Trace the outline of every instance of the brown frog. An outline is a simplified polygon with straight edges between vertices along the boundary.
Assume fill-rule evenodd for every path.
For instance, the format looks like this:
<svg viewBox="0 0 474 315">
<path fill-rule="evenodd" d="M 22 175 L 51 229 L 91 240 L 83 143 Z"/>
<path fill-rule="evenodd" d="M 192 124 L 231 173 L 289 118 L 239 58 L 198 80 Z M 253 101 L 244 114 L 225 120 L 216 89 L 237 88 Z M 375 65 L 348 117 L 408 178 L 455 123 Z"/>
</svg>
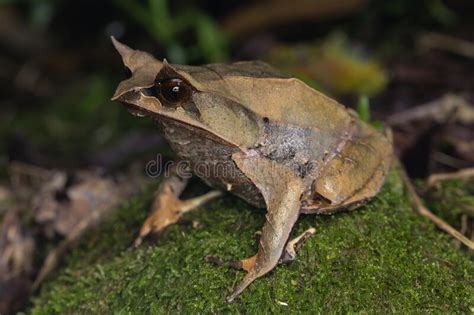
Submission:
<svg viewBox="0 0 474 315">
<path fill-rule="evenodd" d="M 288 241 L 291 231 L 300 214 L 327 214 L 355 208 L 378 193 L 391 164 L 392 143 L 381 133 L 359 119 L 354 112 L 295 78 L 287 77 L 265 63 L 257 61 L 198 66 L 176 65 L 162 62 L 145 52 L 132 49 L 111 38 L 125 65 L 131 72 L 131 77 L 120 83 L 112 99 L 122 101 L 135 115 L 151 117 L 156 121 L 174 151 L 181 158 L 189 161 L 191 170 L 201 169 L 197 174 L 206 183 L 217 190 L 189 200 L 178 199 L 187 182 L 185 177 L 175 173 L 164 179 L 158 192 L 149 217 L 144 224 L 134 245 L 139 245 L 146 234 L 162 231 L 165 227 L 178 221 L 182 213 L 189 211 L 219 195 L 219 191 L 228 191 L 254 206 L 267 208 L 266 221 L 262 229 L 258 251 L 254 256 L 228 264 L 246 270 L 247 274 L 226 299 L 229 303 L 255 280 L 272 270 L 280 261 L 295 259 L 294 246 L 307 236 L 310 231 L 293 241 Z M 217 262 L 223 261 L 209 258 Z"/>
</svg>

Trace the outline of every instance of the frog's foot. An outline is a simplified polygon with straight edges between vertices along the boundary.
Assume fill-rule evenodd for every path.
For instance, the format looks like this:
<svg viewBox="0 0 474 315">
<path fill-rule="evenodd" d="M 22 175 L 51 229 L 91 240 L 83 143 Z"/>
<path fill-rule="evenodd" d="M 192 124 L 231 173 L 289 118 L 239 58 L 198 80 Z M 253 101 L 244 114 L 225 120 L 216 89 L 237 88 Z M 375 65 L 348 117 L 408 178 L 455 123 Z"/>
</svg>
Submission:
<svg viewBox="0 0 474 315">
<path fill-rule="evenodd" d="M 178 198 L 182 191 L 183 191 L 187 181 L 175 175 L 174 175 L 164 181 L 155 195 L 155 198 L 151 208 L 150 214 L 145 221 L 140 230 L 139 235 L 135 240 L 131 248 L 137 248 L 149 234 L 158 234 L 164 230 L 169 225 L 177 223 L 183 214 L 192 210 L 206 203 L 217 196 L 221 195 L 221 192 L 217 191 L 211 191 L 201 196 L 186 200 L 181 200 Z"/>
<path fill-rule="evenodd" d="M 218 265 L 222 265 L 225 266 L 238 270 L 244 270 L 248 272 L 255 265 L 256 255 L 240 260 L 225 260 L 221 258 L 214 256 L 207 256 L 205 257 L 205 261 Z"/>
<path fill-rule="evenodd" d="M 291 240 L 288 242 L 282 255 L 279 262 L 282 263 L 286 263 L 294 261 L 296 258 L 296 251 L 301 247 L 304 242 L 308 239 L 316 232 L 315 228 L 311 227 L 295 238 Z"/>
<path fill-rule="evenodd" d="M 288 242 L 278 263 L 288 263 L 296 259 L 296 252 L 306 240 L 312 236 L 316 232 L 315 228 L 311 227 L 298 236 Z M 222 265 L 238 270 L 244 270 L 248 272 L 252 269 L 255 264 L 256 259 L 256 255 L 240 260 L 225 260 L 221 258 L 214 256 L 206 256 L 204 261 L 218 265 Z"/>
</svg>

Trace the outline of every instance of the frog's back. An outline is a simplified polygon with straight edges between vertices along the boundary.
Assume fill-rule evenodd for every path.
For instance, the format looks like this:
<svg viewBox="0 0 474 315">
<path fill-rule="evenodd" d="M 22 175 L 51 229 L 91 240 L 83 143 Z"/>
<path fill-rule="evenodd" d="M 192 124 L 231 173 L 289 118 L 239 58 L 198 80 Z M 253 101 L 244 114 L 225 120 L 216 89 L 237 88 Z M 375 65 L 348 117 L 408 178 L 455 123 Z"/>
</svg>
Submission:
<svg viewBox="0 0 474 315">
<path fill-rule="evenodd" d="M 258 61 L 240 62 L 230 64 L 213 64 L 202 66 L 174 66 L 177 71 L 187 79 L 199 90 L 221 95 L 238 103 L 260 116 L 264 117 L 273 122 L 289 125 L 320 130 L 329 130 L 349 125 L 351 118 L 344 106 L 307 85 L 299 79 L 288 77 L 264 62 Z"/>
<path fill-rule="evenodd" d="M 294 169 L 302 170 L 300 176 L 307 177 L 308 188 L 303 197 L 303 206 L 302 211 L 310 213 L 330 213 L 339 209 L 351 207 L 375 195 L 379 190 L 389 169 L 392 152 L 391 143 L 379 132 L 360 120 L 354 112 L 297 79 L 286 76 L 265 63 L 258 62 L 241 62 L 228 65 L 217 64 L 198 67 L 180 66 L 175 68 L 199 90 L 214 93 L 230 99 L 245 107 L 266 121 L 264 133 L 256 144 L 260 153 L 268 158 L 285 164 Z"/>
</svg>

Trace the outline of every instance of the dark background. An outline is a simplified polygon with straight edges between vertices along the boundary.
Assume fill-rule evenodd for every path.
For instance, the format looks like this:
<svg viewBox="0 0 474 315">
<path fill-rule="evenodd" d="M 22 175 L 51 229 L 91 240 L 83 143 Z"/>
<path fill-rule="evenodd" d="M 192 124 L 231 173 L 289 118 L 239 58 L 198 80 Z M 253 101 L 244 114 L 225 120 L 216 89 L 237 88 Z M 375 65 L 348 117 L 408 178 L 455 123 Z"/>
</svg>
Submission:
<svg viewBox="0 0 474 315">
<path fill-rule="evenodd" d="M 173 155 L 150 120 L 132 117 L 120 103 L 110 101 L 116 86 L 126 75 L 121 59 L 109 40 L 112 35 L 133 48 L 150 52 L 173 63 L 196 64 L 261 59 L 286 72 L 299 78 L 349 107 L 356 109 L 361 117 L 379 128 L 391 127 L 396 151 L 412 178 L 423 179 L 434 173 L 463 170 L 474 165 L 474 2 L 470 0 L 277 0 L 255 1 L 145 0 L 77 1 L 42 0 L 0 0 L 0 259 L 0 312 L 10 313 L 27 307 L 32 284 L 47 253 L 69 234 L 69 227 L 58 232 L 39 220 L 35 200 L 47 209 L 51 202 L 67 215 L 50 218 L 52 222 L 75 224 L 95 210 L 88 204 L 71 214 L 68 207 L 75 204 L 68 194 L 70 188 L 106 180 L 121 188 L 132 185 L 132 177 L 126 177 L 122 184 L 113 181 L 131 165 L 138 165 L 140 177 L 144 177 L 145 163 L 160 153 L 171 160 Z M 461 232 L 472 237 L 472 186 L 465 194 L 455 186 L 450 190 L 443 190 L 440 200 L 449 195 L 461 205 L 462 211 L 439 211 Z M 55 175 L 68 179 L 58 187 L 53 187 Z M 18 262 L 4 253 L 20 252 Z M 442 208 L 452 210 L 453 203 L 446 201 Z M 412 109 L 424 106 L 420 116 Z M 25 173 L 31 182 L 19 181 Z M 206 189 L 198 183 L 194 190 Z M 86 176 L 77 174 L 85 170 L 89 171 Z"/>
<path fill-rule="evenodd" d="M 172 62 L 194 64 L 237 60 L 262 59 L 281 69 L 305 80 L 348 106 L 356 107 L 361 95 L 369 96 L 371 116 L 383 121 L 392 114 L 439 98 L 447 93 L 455 93 L 472 101 L 474 82 L 474 58 L 450 51 L 451 45 L 426 40 L 428 33 L 442 34 L 471 44 L 474 36 L 473 2 L 468 0 L 380 1 L 351 0 L 288 1 L 149 1 L 127 0 L 103 1 L 2 1 L 0 7 L 0 174 L 5 176 L 10 161 L 15 160 L 47 167 L 72 168 L 97 165 L 107 168 L 124 163 L 104 156 L 104 152 L 124 142 L 128 143 L 126 155 L 140 153 L 156 141 L 152 123 L 131 117 L 119 104 L 108 101 L 116 85 L 125 76 L 120 59 L 108 39 L 112 35 L 134 48 L 152 52 L 157 58 L 166 58 Z M 398 151 L 407 163 L 410 174 L 421 178 L 435 171 L 457 170 L 474 164 L 473 149 L 460 149 L 458 143 L 472 140 L 472 126 L 454 124 L 442 126 L 428 118 L 413 125 L 407 124 L 395 135 Z"/>
</svg>

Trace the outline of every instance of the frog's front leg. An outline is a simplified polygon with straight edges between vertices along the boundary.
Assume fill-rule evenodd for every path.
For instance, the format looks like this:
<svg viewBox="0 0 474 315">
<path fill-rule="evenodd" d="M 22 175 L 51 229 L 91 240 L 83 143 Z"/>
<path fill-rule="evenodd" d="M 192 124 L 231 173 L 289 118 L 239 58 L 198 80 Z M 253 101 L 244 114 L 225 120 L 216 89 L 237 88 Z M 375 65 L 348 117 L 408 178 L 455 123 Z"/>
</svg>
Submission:
<svg viewBox="0 0 474 315">
<path fill-rule="evenodd" d="M 211 191 L 201 196 L 185 200 L 180 200 L 179 197 L 187 185 L 189 178 L 181 176 L 174 168 L 171 174 L 164 178 L 155 194 L 149 215 L 143 224 L 140 230 L 139 235 L 135 240 L 132 247 L 136 248 L 143 242 L 144 238 L 150 234 L 157 234 L 163 231 L 169 225 L 177 223 L 183 214 L 200 206 L 212 199 L 222 194 L 218 191 Z"/>
<path fill-rule="evenodd" d="M 266 222 L 263 227 L 257 254 L 253 257 L 242 261 L 245 265 L 245 268 L 248 272 L 240 284 L 236 286 L 232 292 L 225 300 L 229 303 L 246 288 L 250 284 L 256 279 L 271 271 L 279 262 L 292 229 L 298 217 L 301 203 L 300 199 L 303 189 L 303 181 L 289 169 L 273 161 L 257 156 L 248 156 L 243 153 L 234 154 L 233 158 L 238 167 L 248 176 L 261 192 L 266 202 L 267 208 Z"/>
</svg>

